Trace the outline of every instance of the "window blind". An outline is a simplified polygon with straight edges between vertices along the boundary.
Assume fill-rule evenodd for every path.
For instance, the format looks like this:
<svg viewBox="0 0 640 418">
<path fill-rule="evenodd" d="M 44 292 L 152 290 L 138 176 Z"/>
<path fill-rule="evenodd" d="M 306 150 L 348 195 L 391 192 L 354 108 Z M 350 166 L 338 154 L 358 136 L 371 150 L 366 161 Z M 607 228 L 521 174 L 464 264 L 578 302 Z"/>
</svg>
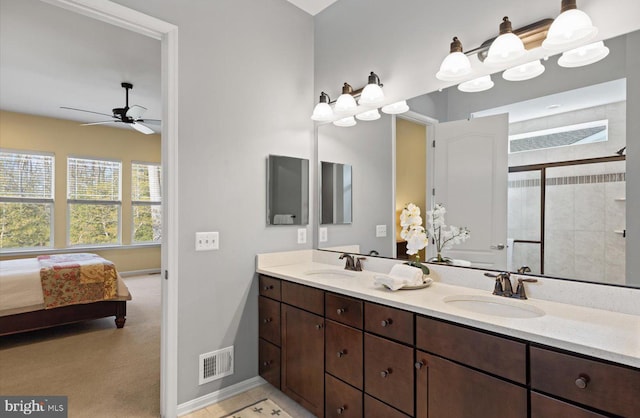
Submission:
<svg viewBox="0 0 640 418">
<path fill-rule="evenodd" d="M 155 202 L 160 203 L 162 195 L 162 177 L 160 165 L 149 163 L 132 163 L 132 202 Z"/>
<path fill-rule="evenodd" d="M 7 198 L 13 198 L 29 200 L 34 199 L 41 200 L 52 200 L 54 188 L 53 178 L 54 172 L 54 155 L 32 154 L 1 151 L 0 154 L 0 197 Z"/>
<path fill-rule="evenodd" d="M 111 201 L 121 201 L 121 162 L 104 160 L 84 159 L 69 157 L 67 167 L 67 199 L 72 200 Z"/>
</svg>

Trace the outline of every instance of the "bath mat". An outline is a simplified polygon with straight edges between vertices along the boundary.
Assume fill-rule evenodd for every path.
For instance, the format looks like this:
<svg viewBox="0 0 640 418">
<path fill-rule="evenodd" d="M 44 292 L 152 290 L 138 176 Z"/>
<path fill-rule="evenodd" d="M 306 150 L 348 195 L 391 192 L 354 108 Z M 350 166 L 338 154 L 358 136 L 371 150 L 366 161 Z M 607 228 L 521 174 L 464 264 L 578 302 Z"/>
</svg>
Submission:
<svg viewBox="0 0 640 418">
<path fill-rule="evenodd" d="M 245 407 L 233 413 L 232 413 L 221 418 L 261 418 L 265 417 L 282 418 L 293 418 L 279 407 L 276 403 L 269 399 L 264 399 L 251 405 Z"/>
</svg>

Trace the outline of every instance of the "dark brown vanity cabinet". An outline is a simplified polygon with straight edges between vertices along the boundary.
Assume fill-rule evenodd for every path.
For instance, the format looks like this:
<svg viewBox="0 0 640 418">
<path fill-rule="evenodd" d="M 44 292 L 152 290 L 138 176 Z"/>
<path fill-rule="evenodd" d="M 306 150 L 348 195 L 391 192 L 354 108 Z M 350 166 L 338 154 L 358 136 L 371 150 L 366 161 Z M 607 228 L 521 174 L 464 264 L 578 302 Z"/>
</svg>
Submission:
<svg viewBox="0 0 640 418">
<path fill-rule="evenodd" d="M 259 373 L 267 382 L 280 389 L 281 365 L 280 301 L 280 280 L 260 275 L 259 280 L 260 292 L 259 301 Z"/>
</svg>

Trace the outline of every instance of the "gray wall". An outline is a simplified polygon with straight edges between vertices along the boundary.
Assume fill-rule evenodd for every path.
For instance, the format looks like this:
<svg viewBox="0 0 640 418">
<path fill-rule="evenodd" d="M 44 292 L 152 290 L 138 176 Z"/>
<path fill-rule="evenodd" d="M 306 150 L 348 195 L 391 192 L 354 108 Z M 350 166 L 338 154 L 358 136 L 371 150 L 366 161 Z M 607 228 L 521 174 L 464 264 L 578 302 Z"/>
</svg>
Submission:
<svg viewBox="0 0 640 418">
<path fill-rule="evenodd" d="M 627 185 L 627 199 L 626 203 L 627 217 L 627 223 L 626 227 L 627 233 L 627 248 L 640 249 L 640 180 L 640 143 L 640 71 L 636 70 L 640 67 L 640 57 L 637 46 L 640 42 L 640 32 L 636 32 L 628 37 L 628 47 L 627 67 L 636 69 L 627 76 L 627 161 L 626 168 L 628 178 Z M 640 285 L 640 258 L 637 252 L 626 251 L 626 263 L 627 283 L 631 284 Z M 635 50 L 631 45 L 636 45 Z"/>
<path fill-rule="evenodd" d="M 123 5 L 177 25 L 179 29 L 179 173 L 168 173 L 179 176 L 180 214 L 178 243 L 179 247 L 179 283 L 178 402 L 182 403 L 258 375 L 257 288 L 255 274 L 255 253 L 312 247 L 310 238 L 305 246 L 296 244 L 296 226 L 267 227 L 265 222 L 266 204 L 266 157 L 270 154 L 312 158 L 313 126 L 309 117 L 316 94 L 313 89 L 313 18 L 284 0 L 183 1 L 167 0 L 117 0 Z M 202 386 L 198 386 L 197 355 L 234 344 L 235 348 L 235 374 Z M 194 252 L 194 235 L 196 231 L 220 231 L 220 251 Z"/>
</svg>

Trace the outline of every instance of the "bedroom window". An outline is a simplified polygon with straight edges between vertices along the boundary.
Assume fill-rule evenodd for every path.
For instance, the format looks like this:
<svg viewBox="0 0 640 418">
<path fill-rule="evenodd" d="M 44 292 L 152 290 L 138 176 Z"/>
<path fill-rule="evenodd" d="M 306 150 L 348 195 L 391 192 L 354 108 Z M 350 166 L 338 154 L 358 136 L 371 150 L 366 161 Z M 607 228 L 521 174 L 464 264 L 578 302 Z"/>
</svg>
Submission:
<svg viewBox="0 0 640 418">
<path fill-rule="evenodd" d="M 75 158 L 68 157 L 67 165 L 68 242 L 70 246 L 85 245 L 99 245 L 120 244 L 121 192 L 121 161 Z"/>
<path fill-rule="evenodd" d="M 141 243 L 160 242 L 162 235 L 162 217 L 161 208 L 162 186 L 162 174 L 160 165 L 155 163 L 132 162 L 132 169 L 132 242 L 135 243 Z"/>
<path fill-rule="evenodd" d="M 37 153 L 0 150 L 0 249 L 7 249 L 52 248 L 53 211 L 54 195 L 54 155 L 47 153 Z"/>
</svg>

